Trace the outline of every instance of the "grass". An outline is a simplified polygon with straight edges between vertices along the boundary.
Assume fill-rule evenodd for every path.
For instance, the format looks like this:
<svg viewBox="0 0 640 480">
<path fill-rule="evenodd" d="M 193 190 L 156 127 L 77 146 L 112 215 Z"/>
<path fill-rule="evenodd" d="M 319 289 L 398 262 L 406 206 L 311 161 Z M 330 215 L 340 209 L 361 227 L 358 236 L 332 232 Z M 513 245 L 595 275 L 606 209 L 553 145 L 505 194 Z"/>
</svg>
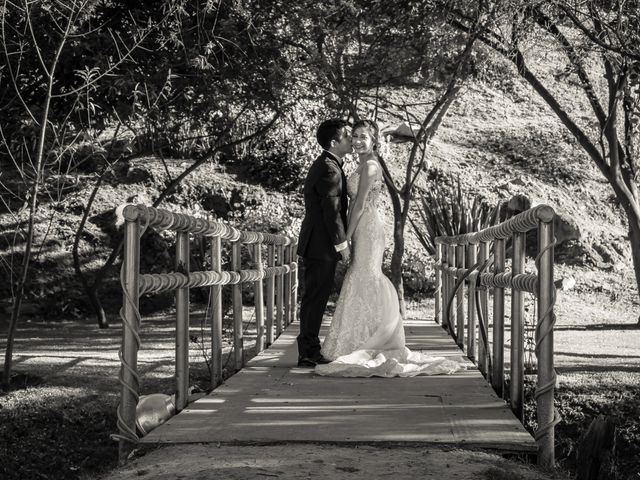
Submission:
<svg viewBox="0 0 640 480">
<path fill-rule="evenodd" d="M 14 391 L 2 397 L 2 408 L 0 412 L 0 449 L 5 453 L 0 468 L 2 479 L 78 479 L 93 478 L 114 465 L 117 460 L 117 444 L 109 439 L 109 435 L 116 431 L 114 413 L 117 402 L 116 392 L 99 392 L 94 389 L 52 386 L 29 386 L 24 389 Z"/>
<path fill-rule="evenodd" d="M 640 373 L 614 372 L 605 373 L 583 373 L 560 376 L 556 397 L 556 406 L 563 420 L 557 427 L 557 444 L 559 464 L 571 470 L 575 470 L 575 454 L 580 440 L 593 419 L 600 415 L 613 416 L 616 424 L 616 435 L 614 456 L 615 462 L 613 466 L 617 472 L 618 478 L 623 479 L 637 478 L 640 473 L 640 402 Z"/>
<path fill-rule="evenodd" d="M 31 322 L 20 327 L 14 355 L 15 365 L 11 391 L 0 394 L 0 450 L 3 454 L 0 464 L 0 478 L 8 480 L 17 479 L 78 480 L 94 479 L 117 465 L 118 443 L 109 437 L 116 432 L 116 411 L 119 400 L 118 374 L 119 370 L 118 352 L 121 340 L 121 327 L 115 323 L 110 329 L 100 330 L 91 323 L 76 322 Z M 157 393 L 173 393 L 174 337 L 173 318 L 158 315 L 144 318 L 141 335 L 142 345 L 137 361 L 141 377 L 141 394 Z M 190 359 L 190 385 L 203 389 L 209 388 L 209 372 L 203 356 L 203 338 L 198 311 L 192 315 Z M 248 308 L 244 317 L 247 321 L 246 354 L 252 356 L 251 336 L 256 334 L 251 328 L 252 315 Z M 225 377 L 233 373 L 228 361 L 231 350 L 227 342 L 224 352 Z"/>
<path fill-rule="evenodd" d="M 615 472 L 613 476 L 601 478 L 622 479 L 638 478 L 640 471 L 640 404 L 638 400 L 640 393 L 640 372 L 581 372 L 559 375 L 555 395 L 555 407 L 562 421 L 555 427 L 556 459 L 557 468 L 573 476 L 576 470 L 576 457 L 584 436 L 592 421 L 600 415 L 609 416 L 615 420 L 616 433 L 612 464 L 605 466 Z M 535 420 L 534 377 L 528 377 L 525 386 L 525 427 L 533 434 L 538 425 Z"/>
</svg>

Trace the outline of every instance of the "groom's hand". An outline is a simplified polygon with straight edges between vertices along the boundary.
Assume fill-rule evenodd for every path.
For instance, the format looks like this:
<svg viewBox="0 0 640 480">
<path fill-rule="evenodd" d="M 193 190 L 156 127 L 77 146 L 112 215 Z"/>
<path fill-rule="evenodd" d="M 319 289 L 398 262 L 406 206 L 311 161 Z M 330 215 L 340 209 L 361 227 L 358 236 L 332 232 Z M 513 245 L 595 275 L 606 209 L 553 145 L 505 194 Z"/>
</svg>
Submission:
<svg viewBox="0 0 640 480">
<path fill-rule="evenodd" d="M 351 256 L 350 248 L 348 245 L 347 247 L 341 250 L 340 250 L 339 254 L 340 252 L 342 259 L 343 262 L 348 264 L 350 262 Z"/>
</svg>

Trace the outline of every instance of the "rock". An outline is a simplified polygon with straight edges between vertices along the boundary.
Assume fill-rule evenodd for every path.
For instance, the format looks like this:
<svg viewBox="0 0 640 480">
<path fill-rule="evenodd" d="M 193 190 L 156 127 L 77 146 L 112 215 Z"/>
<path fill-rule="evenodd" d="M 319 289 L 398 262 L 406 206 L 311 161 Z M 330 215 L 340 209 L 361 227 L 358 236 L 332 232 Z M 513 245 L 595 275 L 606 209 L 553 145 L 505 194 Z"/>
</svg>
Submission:
<svg viewBox="0 0 640 480">
<path fill-rule="evenodd" d="M 556 240 L 558 244 L 560 244 L 569 240 L 578 240 L 581 238 L 581 234 L 579 228 L 573 219 L 564 216 L 556 213 L 556 216 L 554 220 L 555 232 Z"/>
<path fill-rule="evenodd" d="M 154 393 L 156 394 L 145 395 L 141 396 L 136 407 L 136 426 L 141 433 L 145 435 L 158 426 L 164 423 L 176 413 L 175 400 L 175 395 L 170 396 L 162 393 Z"/>
<path fill-rule="evenodd" d="M 613 271 L 617 272 L 621 272 L 625 270 L 627 268 L 627 264 L 625 262 L 619 261 L 620 262 L 616 262 L 613 266 Z"/>
<path fill-rule="evenodd" d="M 132 143 L 131 138 L 124 138 L 120 139 L 116 139 L 105 148 L 112 148 L 111 156 L 115 158 L 121 155 L 123 156 L 130 155 L 134 151 L 134 147 Z"/>
<path fill-rule="evenodd" d="M 513 185 L 524 186 L 528 183 L 521 177 L 517 177 L 510 181 L 510 183 Z"/>
<path fill-rule="evenodd" d="M 127 198 L 126 203 L 151 205 L 152 203 L 150 197 L 145 193 L 141 192 Z"/>
<path fill-rule="evenodd" d="M 531 208 L 531 201 L 526 195 L 520 194 L 516 194 L 508 200 L 506 209 L 509 213 L 509 217 L 516 215 L 525 211 Z"/>
<path fill-rule="evenodd" d="M 132 167 L 127 170 L 125 179 L 125 183 L 132 184 L 140 184 L 150 182 L 154 180 L 153 174 L 148 170 L 142 167 L 136 166 L 137 167 Z"/>
<path fill-rule="evenodd" d="M 204 192 L 201 200 L 201 204 L 203 209 L 209 212 L 213 212 L 217 217 L 222 218 L 227 218 L 227 215 L 230 210 L 230 207 L 224 194 L 217 191 Z"/>
<path fill-rule="evenodd" d="M 557 289 L 564 291 L 570 290 L 574 288 L 576 284 L 576 282 L 575 278 L 571 277 L 566 277 L 555 281 L 554 284 Z"/>
</svg>

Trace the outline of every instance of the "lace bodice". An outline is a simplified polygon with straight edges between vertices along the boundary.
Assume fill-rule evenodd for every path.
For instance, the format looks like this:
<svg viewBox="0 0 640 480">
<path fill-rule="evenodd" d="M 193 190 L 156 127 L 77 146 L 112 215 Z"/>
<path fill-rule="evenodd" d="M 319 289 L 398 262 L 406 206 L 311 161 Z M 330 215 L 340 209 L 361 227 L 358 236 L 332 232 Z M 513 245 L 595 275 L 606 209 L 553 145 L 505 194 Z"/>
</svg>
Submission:
<svg viewBox="0 0 640 480">
<path fill-rule="evenodd" d="M 376 176 L 373 182 L 370 186 L 367 197 L 365 201 L 365 207 L 379 207 L 382 196 L 382 193 L 385 187 L 381 169 L 378 165 Z M 347 192 L 351 202 L 355 201 L 358 190 L 360 178 L 360 173 L 356 170 L 347 178 Z"/>
</svg>

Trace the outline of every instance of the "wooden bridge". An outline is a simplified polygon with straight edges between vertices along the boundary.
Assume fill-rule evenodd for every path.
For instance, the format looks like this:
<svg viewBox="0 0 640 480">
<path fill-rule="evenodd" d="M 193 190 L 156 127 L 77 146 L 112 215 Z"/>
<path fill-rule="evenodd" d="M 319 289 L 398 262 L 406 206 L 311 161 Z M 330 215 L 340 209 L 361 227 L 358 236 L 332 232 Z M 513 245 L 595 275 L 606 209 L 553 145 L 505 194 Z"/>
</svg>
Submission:
<svg viewBox="0 0 640 480">
<path fill-rule="evenodd" d="M 295 442 L 390 444 L 425 444 L 489 449 L 498 451 L 535 453 L 537 447 L 534 440 L 469 360 L 468 368 L 453 375 L 405 378 L 337 378 L 316 376 L 307 368 L 296 368 L 298 322 L 291 324 L 271 346 L 249 361 L 245 367 L 206 397 L 199 399 L 142 439 L 144 443 L 192 443 L 261 444 Z M 413 350 L 425 350 L 432 354 L 459 358 L 462 352 L 440 326 L 431 321 L 414 321 L 406 323 L 407 344 Z"/>
<path fill-rule="evenodd" d="M 122 461 L 136 443 L 209 443 L 259 445 L 305 442 L 337 444 L 436 445 L 538 455 L 539 464 L 553 466 L 553 429 L 556 422 L 553 406 L 554 373 L 553 368 L 553 210 L 543 205 L 480 233 L 438 239 L 437 289 L 435 318 L 405 321 L 407 347 L 437 356 L 457 357 L 468 367 L 452 375 L 403 378 L 333 378 L 314 375 L 311 369 L 297 367 L 296 263 L 292 261 L 295 243 L 287 237 L 240 231 L 224 224 L 140 206 L 126 207 L 126 248 L 122 279 L 124 293 L 121 400 L 117 415 Z M 179 413 L 143 437 L 136 428 L 136 406 L 138 402 L 137 350 L 140 346 L 138 300 L 141 293 L 176 290 L 176 409 Z M 206 287 L 212 288 L 212 384 L 221 384 L 221 286 L 232 285 L 234 309 L 234 360 L 239 371 L 207 396 L 188 404 L 189 288 Z M 537 353 L 538 387 L 536 392 L 538 429 L 535 440 L 523 427 L 522 298 L 520 292 L 533 292 L 538 298 Z M 176 273 L 143 275 L 139 271 L 139 236 L 147 226 L 177 231 Z M 255 292 L 258 355 L 245 362 L 242 321 L 241 282 L 252 282 Z M 212 270 L 205 272 L 189 272 L 189 235 L 211 237 Z M 541 250 L 536 260 L 537 274 L 524 273 L 524 233 L 537 227 Z M 510 360 L 506 369 L 504 359 L 504 288 L 512 288 Z M 232 243 L 232 271 L 221 270 L 221 239 Z M 254 269 L 241 268 L 241 245 L 249 246 Z M 505 239 L 513 236 L 511 270 L 505 269 Z M 491 288 L 493 300 L 491 329 L 486 295 Z M 262 260 L 262 245 L 268 246 L 266 268 Z M 503 388 L 505 377 L 510 379 L 508 390 Z M 465 313 L 465 287 L 469 304 Z M 476 262 L 476 246 L 482 258 Z"/>
</svg>

